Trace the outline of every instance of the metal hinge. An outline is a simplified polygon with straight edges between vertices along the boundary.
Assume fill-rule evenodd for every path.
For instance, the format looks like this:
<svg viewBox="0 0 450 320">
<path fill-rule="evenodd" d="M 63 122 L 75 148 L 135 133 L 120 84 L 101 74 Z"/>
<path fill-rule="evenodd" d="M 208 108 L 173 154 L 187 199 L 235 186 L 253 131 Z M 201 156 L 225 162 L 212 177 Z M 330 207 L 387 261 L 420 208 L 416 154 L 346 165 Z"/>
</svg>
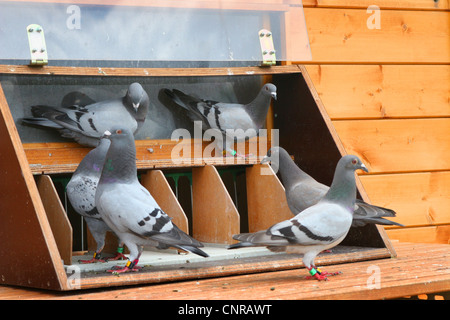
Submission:
<svg viewBox="0 0 450 320">
<path fill-rule="evenodd" d="M 48 57 L 43 28 L 39 25 L 35 24 L 31 24 L 27 27 L 27 31 L 31 60 L 30 65 L 48 65 Z"/>
<path fill-rule="evenodd" d="M 261 29 L 258 34 L 260 42 L 261 50 L 263 59 L 261 63 L 265 66 L 269 66 L 277 64 L 276 63 L 276 56 L 273 41 L 272 32 L 266 29 Z"/>
</svg>

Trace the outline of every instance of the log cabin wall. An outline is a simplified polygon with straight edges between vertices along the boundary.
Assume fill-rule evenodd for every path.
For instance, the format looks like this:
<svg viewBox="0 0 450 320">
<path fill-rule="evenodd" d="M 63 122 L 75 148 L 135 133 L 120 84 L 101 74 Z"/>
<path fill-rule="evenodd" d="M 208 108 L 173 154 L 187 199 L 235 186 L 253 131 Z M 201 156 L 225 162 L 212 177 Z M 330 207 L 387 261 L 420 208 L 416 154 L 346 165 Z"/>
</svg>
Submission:
<svg viewBox="0 0 450 320">
<path fill-rule="evenodd" d="M 303 0 L 304 11 L 313 60 L 293 62 L 304 64 L 347 152 L 360 156 L 372 174 L 359 176 L 372 203 L 394 209 L 398 213 L 395 221 L 405 224 L 406 228 L 386 227 L 389 238 L 412 242 L 450 243 L 450 45 L 449 0 L 342 0 Z M 371 5 L 377 5 L 380 10 L 376 13 L 367 8 Z"/>
</svg>

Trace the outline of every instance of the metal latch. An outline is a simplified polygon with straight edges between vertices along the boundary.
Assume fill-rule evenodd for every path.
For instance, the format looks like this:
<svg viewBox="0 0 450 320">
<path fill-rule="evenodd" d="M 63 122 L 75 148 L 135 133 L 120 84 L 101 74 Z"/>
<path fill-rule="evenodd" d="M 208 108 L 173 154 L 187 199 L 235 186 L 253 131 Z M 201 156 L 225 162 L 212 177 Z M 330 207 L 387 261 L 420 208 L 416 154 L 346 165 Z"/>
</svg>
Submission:
<svg viewBox="0 0 450 320">
<path fill-rule="evenodd" d="M 259 37 L 261 49 L 263 60 L 263 62 L 262 62 L 264 66 L 268 66 L 275 65 L 276 63 L 276 58 L 274 46 L 273 41 L 272 32 L 266 29 L 261 29 L 259 32 Z"/>
<path fill-rule="evenodd" d="M 37 24 L 31 24 L 27 27 L 27 31 L 31 60 L 30 65 L 48 65 L 48 57 L 43 28 Z"/>
</svg>

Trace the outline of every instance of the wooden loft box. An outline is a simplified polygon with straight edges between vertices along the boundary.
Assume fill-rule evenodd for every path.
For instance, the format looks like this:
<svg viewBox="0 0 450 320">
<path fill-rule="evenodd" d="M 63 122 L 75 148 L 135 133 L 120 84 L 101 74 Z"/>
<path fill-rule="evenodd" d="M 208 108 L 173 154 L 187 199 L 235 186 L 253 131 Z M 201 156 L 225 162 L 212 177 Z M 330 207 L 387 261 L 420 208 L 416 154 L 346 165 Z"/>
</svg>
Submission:
<svg viewBox="0 0 450 320">
<path fill-rule="evenodd" d="M 76 68 L 50 67 L 36 68 L 14 66 L 15 74 L 10 73 L 11 66 L 1 66 L 0 89 L 0 137 L 2 147 L 0 157 L 0 180 L 2 227 L 0 238 L 2 243 L 0 269 L 2 283 L 59 290 L 72 290 L 70 274 L 65 272 L 71 261 L 72 229 L 52 181 L 52 177 L 73 172 L 89 149 L 72 142 L 55 142 L 23 143 L 18 131 L 19 121 L 13 117 L 12 110 L 21 106 L 10 104 L 14 98 L 9 95 L 12 78 L 16 79 L 15 92 L 22 96 L 33 87 L 30 82 L 43 82 L 50 88 L 63 79 L 66 86 L 71 81 L 89 83 L 89 79 L 100 78 L 105 82 L 121 79 L 141 82 L 145 88 L 156 79 L 160 86 L 169 86 L 175 79 L 178 83 L 186 81 L 204 83 L 210 81 L 269 81 L 278 86 L 278 99 L 268 122 L 279 131 L 280 145 L 287 149 L 302 168 L 324 183 L 330 183 L 338 160 L 345 152 L 317 95 L 303 66 L 289 65 L 266 68 L 252 67 L 193 69 L 154 69 L 147 75 L 147 69 L 105 69 L 105 74 L 99 75 L 96 68 Z M 232 243 L 231 235 L 245 231 L 240 226 L 247 222 L 249 231 L 260 230 L 291 216 L 285 200 L 283 188 L 276 175 L 262 175 L 258 157 L 238 161 L 227 167 L 242 166 L 245 170 L 245 185 L 247 209 L 244 222 L 218 172 L 224 165 L 217 159 L 202 159 L 202 163 L 178 166 L 171 164 L 170 156 L 174 143 L 169 139 L 151 140 L 136 140 L 138 152 L 137 160 L 142 182 L 179 226 L 185 230 L 192 224 L 193 236 L 206 243 Z M 113 276 L 104 272 L 97 275 L 82 275 L 77 288 L 86 288 L 167 281 L 301 267 L 301 260 L 297 256 L 277 255 L 272 257 L 215 260 L 211 262 L 191 263 L 188 269 L 172 266 L 160 270 Z M 383 228 L 370 225 L 365 227 L 352 229 L 336 253 L 320 257 L 317 264 L 329 264 L 390 257 L 395 255 Z M 163 173 L 181 169 L 192 171 L 192 216 L 188 220 Z M 364 190 L 358 185 L 359 194 L 367 200 Z"/>
<path fill-rule="evenodd" d="M 295 65 L 271 66 L 187 68 L 159 67 L 155 68 L 46 66 L 36 67 L 2 64 L 0 68 L 0 227 L 0 283 L 56 290 L 68 290 L 172 281 L 223 276 L 303 267 L 298 255 L 260 253 L 236 257 L 238 250 L 226 253 L 225 245 L 233 242 L 232 235 L 241 232 L 261 230 L 292 216 L 288 208 L 280 180 L 267 166 L 259 164 L 263 152 L 246 159 L 235 159 L 230 163 L 221 157 L 196 157 L 184 154 L 182 163 L 175 161 L 172 152 L 178 143 L 169 138 L 175 128 L 185 128 L 192 133 L 192 124 L 164 103 L 160 93 L 162 88 L 177 88 L 220 100 L 230 99 L 240 101 L 252 99 L 263 83 L 272 82 L 278 87 L 278 99 L 273 105 L 265 123 L 268 130 L 277 129 L 279 133 L 279 144 L 287 149 L 301 167 L 321 182 L 330 184 L 338 161 L 345 151 L 317 94 L 304 67 Z M 82 229 L 69 220 L 70 208 L 66 209 L 66 202 L 60 180 L 68 179 L 90 149 L 59 137 L 58 132 L 23 125 L 20 118 L 30 115 L 30 106 L 34 104 L 59 104 L 66 94 L 77 90 L 90 95 L 97 101 L 116 96 L 133 82 L 140 82 L 150 96 L 151 106 L 146 122 L 136 138 L 137 164 L 141 182 L 179 227 L 204 243 L 207 249 L 219 250 L 220 254 L 211 254 L 211 258 L 196 260 L 190 254 L 177 259 L 187 262 L 157 265 L 150 259 L 149 266 L 137 273 L 122 274 L 119 278 L 105 272 L 106 266 L 98 272 L 83 272 L 77 261 L 74 239 L 78 238 Z M 384 258 L 396 255 L 382 227 L 369 225 L 362 228 L 352 228 L 344 242 L 331 253 L 319 257 L 316 261 L 318 265 Z M 261 10 L 277 8 L 285 14 L 286 29 L 291 25 L 289 21 L 291 10 L 297 10 L 294 1 L 265 1 Z M 255 10 L 259 1 L 239 1 L 228 0 L 220 2 L 229 10 Z M 245 145 L 266 150 L 273 142 L 270 138 L 261 138 L 251 140 Z M 182 143 L 205 150 L 210 143 L 184 139 Z M 132 5 L 159 6 L 162 1 L 136 1 Z M 209 10 L 212 2 L 200 0 L 188 2 Z M 286 36 L 282 43 L 293 52 L 293 41 Z M 358 190 L 360 197 L 367 201 L 367 196 L 358 180 Z M 181 1 L 163 1 L 179 7 Z M 167 252 L 165 258 L 179 256 L 173 252 Z M 263 168 L 271 174 L 260 175 Z M 180 175 L 183 182 L 175 183 Z"/>
</svg>

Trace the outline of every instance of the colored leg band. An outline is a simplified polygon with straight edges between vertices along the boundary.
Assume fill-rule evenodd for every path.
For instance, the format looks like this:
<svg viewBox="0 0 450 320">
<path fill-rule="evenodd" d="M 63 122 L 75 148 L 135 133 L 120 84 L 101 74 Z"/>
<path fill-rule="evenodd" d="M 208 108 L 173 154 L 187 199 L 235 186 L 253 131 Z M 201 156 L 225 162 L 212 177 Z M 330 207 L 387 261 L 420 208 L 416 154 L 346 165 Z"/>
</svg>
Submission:
<svg viewBox="0 0 450 320">
<path fill-rule="evenodd" d="M 118 247 L 117 250 L 118 253 L 123 253 L 124 249 L 123 247 Z"/>
<path fill-rule="evenodd" d="M 232 150 L 231 153 L 234 157 L 235 156 L 237 152 L 234 150 Z"/>
<path fill-rule="evenodd" d="M 313 268 L 310 270 L 309 271 L 310 275 L 313 276 L 318 272 Z"/>
</svg>

